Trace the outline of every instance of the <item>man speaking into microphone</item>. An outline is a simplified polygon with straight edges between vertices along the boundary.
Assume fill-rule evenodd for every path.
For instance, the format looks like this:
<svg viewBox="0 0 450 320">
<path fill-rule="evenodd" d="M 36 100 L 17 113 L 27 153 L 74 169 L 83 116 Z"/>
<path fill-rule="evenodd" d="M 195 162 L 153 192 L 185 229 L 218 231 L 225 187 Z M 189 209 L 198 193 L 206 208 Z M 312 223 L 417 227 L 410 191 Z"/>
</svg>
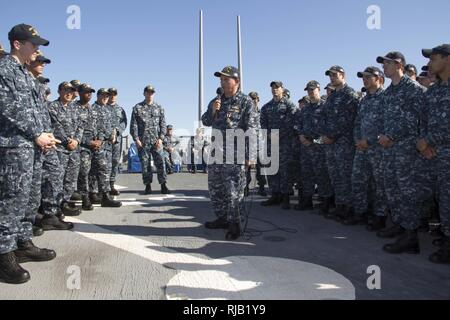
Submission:
<svg viewBox="0 0 450 320">
<path fill-rule="evenodd" d="M 206 222 L 205 227 L 209 229 L 227 229 L 226 240 L 235 240 L 242 234 L 245 217 L 244 206 L 244 191 L 246 184 L 246 168 L 256 163 L 256 149 L 252 147 L 252 143 L 246 143 L 245 137 L 256 140 L 256 136 L 259 125 L 259 116 L 251 99 L 239 91 L 240 82 L 238 69 L 228 65 L 220 72 L 215 72 L 215 76 L 220 78 L 221 89 L 217 91 L 218 96 L 209 103 L 207 111 L 202 116 L 203 126 L 212 127 L 212 143 L 210 159 L 208 166 L 208 184 L 212 206 L 217 219 L 211 222 Z M 239 154 L 239 150 L 245 150 L 244 158 Z M 240 134 L 246 136 L 241 140 Z M 237 136 L 237 143 L 234 141 Z"/>
</svg>

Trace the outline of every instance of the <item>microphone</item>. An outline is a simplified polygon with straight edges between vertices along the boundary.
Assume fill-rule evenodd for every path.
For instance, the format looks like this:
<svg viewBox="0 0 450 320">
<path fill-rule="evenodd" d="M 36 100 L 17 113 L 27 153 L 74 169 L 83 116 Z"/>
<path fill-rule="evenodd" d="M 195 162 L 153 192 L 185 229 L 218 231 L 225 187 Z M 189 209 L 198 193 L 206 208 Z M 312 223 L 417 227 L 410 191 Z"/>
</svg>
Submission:
<svg viewBox="0 0 450 320">
<path fill-rule="evenodd" d="M 224 89 L 222 87 L 218 87 L 220 88 L 217 88 L 216 92 L 217 96 L 216 100 L 220 100 L 222 96 L 224 93 Z M 214 119 L 217 119 L 218 115 L 218 112 L 215 112 L 214 115 Z"/>
<path fill-rule="evenodd" d="M 216 92 L 217 96 L 217 100 L 218 98 L 219 100 L 224 93 L 224 89 L 222 87 L 218 87 L 220 88 L 217 88 Z"/>
</svg>

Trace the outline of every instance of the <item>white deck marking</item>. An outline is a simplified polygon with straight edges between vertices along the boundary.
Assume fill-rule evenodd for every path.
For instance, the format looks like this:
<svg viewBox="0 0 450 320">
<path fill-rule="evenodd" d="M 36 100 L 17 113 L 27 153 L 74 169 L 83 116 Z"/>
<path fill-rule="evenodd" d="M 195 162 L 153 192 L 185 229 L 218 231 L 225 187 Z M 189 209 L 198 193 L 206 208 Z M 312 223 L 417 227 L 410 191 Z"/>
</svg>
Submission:
<svg viewBox="0 0 450 320">
<path fill-rule="evenodd" d="M 355 290 L 351 282 L 341 275 L 325 267 L 301 261 L 271 257 L 236 256 L 219 259 L 206 259 L 168 249 L 152 242 L 131 236 L 122 234 L 90 224 L 77 218 L 67 217 L 66 220 L 75 223 L 74 232 L 88 238 L 128 252 L 178 271 L 180 272 L 170 280 L 167 286 L 166 295 L 168 299 L 310 299 L 355 299 Z M 243 245 L 254 246 L 254 244 L 245 242 L 233 242 L 237 245 Z"/>
</svg>

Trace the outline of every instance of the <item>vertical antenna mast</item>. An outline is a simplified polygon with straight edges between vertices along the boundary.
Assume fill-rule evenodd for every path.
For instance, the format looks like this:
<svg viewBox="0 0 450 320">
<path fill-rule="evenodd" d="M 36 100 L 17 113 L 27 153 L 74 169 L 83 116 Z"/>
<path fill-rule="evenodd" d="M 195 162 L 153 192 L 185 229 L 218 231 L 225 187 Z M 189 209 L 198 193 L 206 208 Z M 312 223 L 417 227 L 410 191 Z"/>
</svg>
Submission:
<svg viewBox="0 0 450 320">
<path fill-rule="evenodd" d="M 204 83 L 203 78 L 204 74 L 203 63 L 203 13 L 201 9 L 200 11 L 199 32 L 199 95 L 198 100 L 199 98 L 198 113 L 199 127 L 201 127 L 201 119 L 203 111 L 204 99 Z"/>
<path fill-rule="evenodd" d="M 240 16 L 237 16 L 237 30 L 238 50 L 238 67 L 240 75 L 240 91 L 242 92 L 244 91 L 243 80 L 243 74 L 242 57 L 241 38 L 241 37 Z"/>
</svg>

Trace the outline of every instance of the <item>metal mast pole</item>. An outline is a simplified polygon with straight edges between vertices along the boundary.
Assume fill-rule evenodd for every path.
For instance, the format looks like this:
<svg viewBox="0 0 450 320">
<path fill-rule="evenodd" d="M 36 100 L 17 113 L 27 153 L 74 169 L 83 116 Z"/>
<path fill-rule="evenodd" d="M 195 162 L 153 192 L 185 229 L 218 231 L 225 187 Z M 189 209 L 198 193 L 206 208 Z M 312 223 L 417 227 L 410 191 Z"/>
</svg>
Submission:
<svg viewBox="0 0 450 320">
<path fill-rule="evenodd" d="M 240 17 L 241 16 L 237 16 L 237 30 L 238 50 L 238 67 L 240 75 L 240 91 L 242 92 L 244 91 L 243 80 L 243 73 L 242 56 L 241 37 Z"/>
<path fill-rule="evenodd" d="M 199 95 L 198 99 L 199 103 L 198 108 L 198 117 L 199 125 L 197 126 L 201 127 L 201 118 L 203 113 L 204 99 L 204 83 L 203 78 L 204 74 L 203 59 L 203 13 L 201 9 L 200 11 L 199 32 Z"/>
</svg>

